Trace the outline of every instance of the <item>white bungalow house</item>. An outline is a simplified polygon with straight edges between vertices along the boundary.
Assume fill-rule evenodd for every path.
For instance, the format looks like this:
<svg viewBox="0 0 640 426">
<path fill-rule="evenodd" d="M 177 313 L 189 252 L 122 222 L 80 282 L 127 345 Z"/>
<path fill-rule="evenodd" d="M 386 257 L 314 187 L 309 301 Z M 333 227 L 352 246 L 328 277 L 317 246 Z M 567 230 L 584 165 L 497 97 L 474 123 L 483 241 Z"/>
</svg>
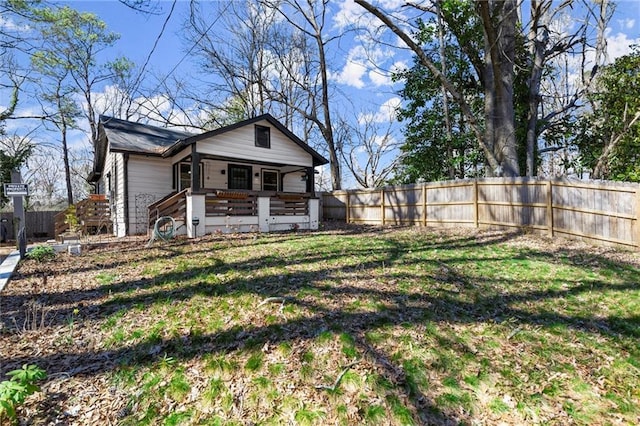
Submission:
<svg viewBox="0 0 640 426">
<path fill-rule="evenodd" d="M 218 231 L 222 232 L 259 230 L 263 232 L 291 229 L 317 229 L 319 219 L 319 202 L 314 193 L 315 168 L 329 162 L 270 115 L 266 114 L 225 127 L 199 134 L 191 134 L 104 116 L 100 117 L 98 129 L 99 140 L 95 149 L 94 168 L 88 180 L 94 184 L 96 194 L 103 194 L 108 201 L 114 236 L 147 234 L 158 218 L 170 216 L 174 218 L 177 233 L 185 233 L 190 237 Z"/>
</svg>

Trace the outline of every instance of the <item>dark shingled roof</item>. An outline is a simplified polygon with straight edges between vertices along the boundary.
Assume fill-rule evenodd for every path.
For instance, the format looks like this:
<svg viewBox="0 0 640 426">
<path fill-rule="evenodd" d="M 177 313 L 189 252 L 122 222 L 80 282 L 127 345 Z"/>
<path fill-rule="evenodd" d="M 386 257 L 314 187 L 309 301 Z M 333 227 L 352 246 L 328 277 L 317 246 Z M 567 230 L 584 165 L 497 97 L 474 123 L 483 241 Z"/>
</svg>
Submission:
<svg viewBox="0 0 640 426">
<path fill-rule="evenodd" d="M 100 122 L 104 129 L 104 131 L 113 151 L 160 155 L 168 148 L 173 145 L 179 140 L 187 138 L 194 135 L 189 133 L 138 123 L 123 120 L 104 116 L 100 116 Z"/>
<path fill-rule="evenodd" d="M 195 143 L 200 140 L 218 135 L 265 119 L 313 157 L 313 166 L 328 164 L 327 160 L 290 131 L 269 114 L 265 114 L 235 124 L 200 134 L 195 134 L 138 123 L 128 121 L 106 116 L 100 116 L 98 131 L 98 140 L 96 140 L 93 170 L 89 177 L 89 182 L 97 182 L 102 175 L 106 157 L 108 144 L 111 151 L 145 155 L 169 157 L 175 154 L 185 147 Z"/>
</svg>

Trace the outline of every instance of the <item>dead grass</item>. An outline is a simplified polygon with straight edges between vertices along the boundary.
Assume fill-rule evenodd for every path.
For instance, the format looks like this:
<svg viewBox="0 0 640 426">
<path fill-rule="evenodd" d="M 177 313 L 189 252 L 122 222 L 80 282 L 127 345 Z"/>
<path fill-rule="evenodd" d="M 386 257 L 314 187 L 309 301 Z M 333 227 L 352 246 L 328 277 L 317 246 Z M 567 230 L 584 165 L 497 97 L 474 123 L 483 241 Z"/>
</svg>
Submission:
<svg viewBox="0 0 640 426">
<path fill-rule="evenodd" d="M 494 232 L 350 228 L 311 233 L 204 237 L 196 242 L 179 241 L 147 249 L 141 241 L 95 245 L 76 258 L 64 255 L 47 264 L 25 261 L 0 297 L 0 375 L 27 363 L 37 364 L 50 374 L 41 392 L 29 399 L 20 413 L 25 424 L 393 424 L 636 424 L 640 422 L 640 316 L 638 254 L 531 236 Z M 35 303 L 41 308 L 36 327 L 22 327 Z"/>
</svg>

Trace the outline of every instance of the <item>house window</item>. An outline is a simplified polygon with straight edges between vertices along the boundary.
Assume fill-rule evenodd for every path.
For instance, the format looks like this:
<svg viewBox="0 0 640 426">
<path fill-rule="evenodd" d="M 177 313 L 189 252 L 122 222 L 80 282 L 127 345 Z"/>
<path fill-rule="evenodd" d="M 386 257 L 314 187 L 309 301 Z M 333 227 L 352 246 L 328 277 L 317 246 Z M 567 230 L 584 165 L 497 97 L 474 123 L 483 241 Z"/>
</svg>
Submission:
<svg viewBox="0 0 640 426">
<path fill-rule="evenodd" d="M 262 170 L 262 191 L 278 191 L 279 172 L 275 170 Z"/>
<path fill-rule="evenodd" d="M 255 125 L 255 146 L 265 148 L 270 148 L 270 128 L 265 126 Z"/>
<path fill-rule="evenodd" d="M 191 187 L 191 167 L 190 163 L 179 163 L 179 190 L 183 190 L 183 189 Z"/>
<path fill-rule="evenodd" d="M 177 190 L 180 191 L 191 187 L 191 163 L 187 162 L 176 164 L 177 168 Z M 199 164 L 200 172 L 200 186 L 203 187 L 204 185 L 204 180 L 203 167 L 202 163 Z"/>
<path fill-rule="evenodd" d="M 250 166 L 229 164 L 228 169 L 228 189 L 239 189 L 252 190 L 252 167 Z"/>
</svg>

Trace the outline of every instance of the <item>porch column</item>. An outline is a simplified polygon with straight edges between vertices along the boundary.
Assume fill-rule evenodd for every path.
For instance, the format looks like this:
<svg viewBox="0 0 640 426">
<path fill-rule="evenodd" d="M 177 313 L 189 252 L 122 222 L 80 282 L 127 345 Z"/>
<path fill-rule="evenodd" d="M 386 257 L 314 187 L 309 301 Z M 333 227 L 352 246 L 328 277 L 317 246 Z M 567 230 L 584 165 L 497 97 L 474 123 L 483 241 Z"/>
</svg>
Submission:
<svg viewBox="0 0 640 426">
<path fill-rule="evenodd" d="M 191 188 L 193 192 L 199 192 L 201 188 L 200 185 L 201 180 L 200 173 L 200 166 L 199 168 L 200 160 L 200 154 L 195 150 L 197 144 L 192 144 L 191 167 Z"/>
<path fill-rule="evenodd" d="M 270 197 L 264 197 L 262 196 L 257 198 L 258 206 L 258 226 L 260 232 L 268 233 L 270 230 L 269 221 L 270 223 Z"/>
<path fill-rule="evenodd" d="M 308 200 L 309 206 L 308 204 L 309 214 L 309 230 L 317 230 L 319 227 L 320 210 L 319 208 L 320 204 L 320 200 L 317 198 L 312 198 Z"/>
<path fill-rule="evenodd" d="M 186 226 L 188 238 L 193 238 L 197 236 L 202 236 L 205 234 L 206 216 L 205 198 L 207 194 L 197 194 L 192 191 L 187 191 L 186 200 Z M 193 222 L 196 217 L 199 222 L 195 227 Z"/>
<path fill-rule="evenodd" d="M 306 174 L 307 178 L 306 183 L 307 184 L 306 188 L 306 192 L 310 192 L 312 197 L 315 197 L 315 171 L 314 167 L 307 167 L 306 170 Z"/>
</svg>

